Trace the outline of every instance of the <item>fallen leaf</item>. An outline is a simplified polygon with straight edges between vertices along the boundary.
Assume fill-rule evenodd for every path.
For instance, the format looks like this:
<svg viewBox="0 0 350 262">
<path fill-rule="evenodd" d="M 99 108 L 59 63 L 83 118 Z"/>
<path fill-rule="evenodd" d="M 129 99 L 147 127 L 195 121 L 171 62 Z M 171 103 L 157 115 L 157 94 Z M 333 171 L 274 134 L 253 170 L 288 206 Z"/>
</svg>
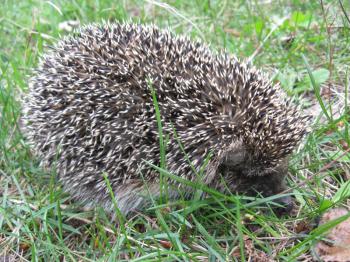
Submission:
<svg viewBox="0 0 350 262">
<path fill-rule="evenodd" d="M 323 240 L 317 243 L 315 247 L 315 252 L 322 261 L 327 262 L 350 262 L 350 217 L 348 219 L 340 223 L 329 231 L 328 235 L 326 236 L 327 240 Z M 349 214 L 348 210 L 344 208 L 337 208 L 331 210 L 323 215 L 319 225 L 321 225 L 345 215 Z"/>
<path fill-rule="evenodd" d="M 348 150 L 349 148 L 349 147 L 348 143 L 344 140 L 343 139 L 338 142 L 341 144 L 341 145 L 343 149 L 344 150 Z"/>
<path fill-rule="evenodd" d="M 224 31 L 229 34 L 233 35 L 235 37 L 240 37 L 241 33 L 238 31 L 234 29 L 230 28 L 225 28 Z"/>
<path fill-rule="evenodd" d="M 19 245 L 20 250 L 23 252 L 24 252 L 28 251 L 31 246 L 30 247 L 29 243 L 21 242 Z"/>
<path fill-rule="evenodd" d="M 173 246 L 172 245 L 170 241 L 163 240 L 159 240 L 159 242 L 164 248 L 169 249 Z"/>
<path fill-rule="evenodd" d="M 267 254 L 261 250 L 257 249 L 254 245 L 254 243 L 247 235 L 243 236 L 245 253 L 248 259 L 246 260 L 250 261 L 269 262 L 273 262 L 274 260 Z M 232 254 L 234 258 L 239 258 L 241 254 L 239 248 L 237 248 Z"/>
<path fill-rule="evenodd" d="M 310 232 L 311 231 L 313 227 L 309 221 L 301 220 L 303 221 L 299 221 L 296 225 L 295 224 L 294 231 L 299 234 L 302 233 Z"/>
</svg>

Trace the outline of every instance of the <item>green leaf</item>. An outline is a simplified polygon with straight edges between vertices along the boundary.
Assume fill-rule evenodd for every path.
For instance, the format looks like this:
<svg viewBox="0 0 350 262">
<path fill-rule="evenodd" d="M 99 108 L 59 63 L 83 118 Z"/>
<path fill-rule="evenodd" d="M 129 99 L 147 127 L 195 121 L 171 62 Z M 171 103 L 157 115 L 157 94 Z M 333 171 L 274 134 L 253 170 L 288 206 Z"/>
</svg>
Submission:
<svg viewBox="0 0 350 262">
<path fill-rule="evenodd" d="M 292 94 L 293 92 L 293 88 L 297 78 L 297 74 L 294 70 L 288 69 L 278 73 L 277 78 L 281 85 L 288 93 Z"/>
<path fill-rule="evenodd" d="M 255 29 L 256 33 L 260 38 L 264 27 L 264 24 L 262 20 L 260 19 L 258 20 L 257 20 L 255 24 Z"/>
<path fill-rule="evenodd" d="M 297 87 L 295 87 L 298 77 L 298 73 L 291 69 L 286 69 L 278 73 L 277 78 L 281 85 L 283 89 L 287 91 L 289 95 L 295 95 L 303 92 L 312 90 L 313 88 L 312 82 L 310 77 L 307 73 L 303 78 L 297 85 Z M 315 81 L 315 83 L 318 87 L 322 84 L 329 79 L 330 72 L 326 69 L 325 68 L 322 68 L 315 70 L 311 73 Z"/>
<path fill-rule="evenodd" d="M 318 87 L 323 83 L 328 80 L 330 74 L 328 70 L 323 68 L 321 68 L 312 72 L 312 76 L 314 80 L 316 87 Z M 304 76 L 303 80 L 299 83 L 297 87 L 293 89 L 293 93 L 296 94 L 297 94 L 301 93 L 305 91 L 309 91 L 313 90 L 313 84 L 309 74 L 308 74 Z"/>
<path fill-rule="evenodd" d="M 297 190 L 293 190 L 294 195 L 296 199 L 296 200 L 301 204 L 299 205 L 303 207 L 306 206 L 306 202 L 302 194 L 300 194 Z"/>
<path fill-rule="evenodd" d="M 329 208 L 333 205 L 333 202 L 332 201 L 328 199 L 324 199 L 320 204 L 320 210 L 323 211 Z"/>
<path fill-rule="evenodd" d="M 328 113 L 326 106 L 323 101 L 321 94 L 321 91 L 319 86 L 316 82 L 315 77 L 314 78 L 312 71 L 311 73 L 311 68 L 305 56 L 302 53 L 302 57 L 308 73 L 310 79 L 311 85 L 315 93 L 315 95 L 322 110 L 322 111 L 330 122 L 332 121 L 332 115 Z"/>
<path fill-rule="evenodd" d="M 336 160 L 338 162 L 346 163 L 350 163 L 350 155 L 348 154 L 343 155 L 343 151 L 324 151 L 324 152 L 328 159 L 332 160 Z"/>
<path fill-rule="evenodd" d="M 312 17 L 310 13 L 309 12 L 305 13 L 305 14 L 299 11 L 296 11 L 295 13 L 294 11 L 290 19 L 291 23 L 292 26 L 299 27 L 308 27 L 311 22 Z"/>
<path fill-rule="evenodd" d="M 316 84 L 319 85 L 320 85 L 326 81 L 328 80 L 330 73 L 327 69 L 323 68 L 321 68 L 312 72 L 312 74 Z M 311 88 L 312 86 L 311 80 L 308 74 L 304 78 L 303 82 Z"/>
<path fill-rule="evenodd" d="M 218 244 L 216 239 L 208 233 L 208 232 L 202 224 L 192 215 L 191 216 L 193 220 L 196 225 L 196 227 L 198 230 L 203 236 L 207 241 L 209 245 L 207 245 L 208 251 L 210 253 L 215 257 L 216 257 L 218 261 L 225 261 L 224 257 L 221 254 L 223 250 L 222 249 Z"/>
<path fill-rule="evenodd" d="M 338 190 L 335 194 L 332 199 L 332 202 L 335 203 L 340 201 L 344 199 L 346 199 L 350 197 L 350 180 L 342 184 Z"/>
</svg>

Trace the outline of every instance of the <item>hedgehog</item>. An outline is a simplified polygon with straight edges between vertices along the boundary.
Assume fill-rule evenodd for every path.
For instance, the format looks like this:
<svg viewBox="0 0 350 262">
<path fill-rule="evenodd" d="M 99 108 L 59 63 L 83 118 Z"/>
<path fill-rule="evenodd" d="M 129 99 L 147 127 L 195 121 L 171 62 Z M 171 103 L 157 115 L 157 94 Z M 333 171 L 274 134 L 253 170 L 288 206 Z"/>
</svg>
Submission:
<svg viewBox="0 0 350 262">
<path fill-rule="evenodd" d="M 185 180 L 201 183 L 224 193 L 231 192 L 253 196 L 259 195 L 265 197 L 277 194 L 286 189 L 284 179 L 288 171 L 288 158 L 306 134 L 308 118 L 287 97 L 280 86 L 272 82 L 267 75 L 249 64 L 224 51 L 214 51 L 207 45 L 150 25 L 126 23 L 104 23 L 83 26 L 73 34 L 60 40 L 41 57 L 38 67 L 29 81 L 29 89 L 23 101 L 23 131 L 33 152 L 40 160 L 41 167 L 56 170 L 59 182 L 72 197 L 89 207 L 101 206 L 109 212 L 115 212 L 111 194 L 111 189 L 119 209 L 125 215 L 150 207 L 150 198 L 160 198 L 161 172 L 155 167 L 160 166 L 163 154 L 166 171 Z M 169 177 L 166 182 L 169 199 L 174 200 L 183 196 L 183 191 L 189 197 L 195 190 Z M 164 149 L 162 154 L 160 143 L 162 136 Z"/>
</svg>

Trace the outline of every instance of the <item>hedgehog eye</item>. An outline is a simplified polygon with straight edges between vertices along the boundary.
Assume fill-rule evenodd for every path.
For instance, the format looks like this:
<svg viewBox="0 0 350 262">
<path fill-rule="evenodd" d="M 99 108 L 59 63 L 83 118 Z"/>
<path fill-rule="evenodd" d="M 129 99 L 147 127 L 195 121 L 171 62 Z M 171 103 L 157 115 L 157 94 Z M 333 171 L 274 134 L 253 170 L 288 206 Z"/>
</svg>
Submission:
<svg viewBox="0 0 350 262">
<path fill-rule="evenodd" d="M 261 111 L 258 115 L 258 119 L 261 120 L 266 114 L 266 112 L 265 111 Z"/>
<path fill-rule="evenodd" d="M 174 118 L 179 117 L 181 115 L 180 111 L 176 110 L 171 112 L 171 116 Z"/>
<path fill-rule="evenodd" d="M 165 80 L 166 83 L 170 85 L 174 84 L 174 82 L 170 77 L 166 77 Z"/>
</svg>

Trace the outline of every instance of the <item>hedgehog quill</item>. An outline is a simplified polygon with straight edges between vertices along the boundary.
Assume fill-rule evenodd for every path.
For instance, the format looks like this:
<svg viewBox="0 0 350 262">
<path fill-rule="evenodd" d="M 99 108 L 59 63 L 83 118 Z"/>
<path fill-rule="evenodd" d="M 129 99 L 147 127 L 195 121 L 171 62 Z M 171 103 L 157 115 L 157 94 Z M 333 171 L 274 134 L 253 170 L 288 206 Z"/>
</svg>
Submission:
<svg viewBox="0 0 350 262">
<path fill-rule="evenodd" d="M 23 102 L 23 114 L 24 132 L 35 155 L 39 157 L 44 168 L 55 168 L 65 190 L 88 206 L 102 205 L 105 210 L 113 212 L 113 206 L 103 173 L 107 175 L 120 210 L 123 214 L 147 208 L 150 204 L 148 192 L 154 197 L 160 196 L 159 173 L 146 162 L 159 166 L 160 152 L 158 127 L 149 79 L 156 95 L 160 113 L 163 131 L 169 138 L 166 147 L 166 168 L 171 173 L 194 182 L 198 178 L 193 168 L 198 172 L 210 152 L 211 156 L 203 173 L 202 182 L 223 192 L 227 190 L 244 194 L 269 196 L 283 191 L 289 157 L 306 133 L 307 118 L 287 99 L 279 86 L 272 83 L 267 76 L 252 66 L 224 53 L 214 53 L 206 45 L 152 26 L 132 24 L 93 24 L 81 28 L 78 32 L 61 40 L 43 56 L 36 71 L 29 82 L 29 91 Z M 180 198 L 179 190 L 185 186 L 170 180 L 169 194 L 172 199 Z M 188 163 L 186 154 L 192 165 Z"/>
</svg>

